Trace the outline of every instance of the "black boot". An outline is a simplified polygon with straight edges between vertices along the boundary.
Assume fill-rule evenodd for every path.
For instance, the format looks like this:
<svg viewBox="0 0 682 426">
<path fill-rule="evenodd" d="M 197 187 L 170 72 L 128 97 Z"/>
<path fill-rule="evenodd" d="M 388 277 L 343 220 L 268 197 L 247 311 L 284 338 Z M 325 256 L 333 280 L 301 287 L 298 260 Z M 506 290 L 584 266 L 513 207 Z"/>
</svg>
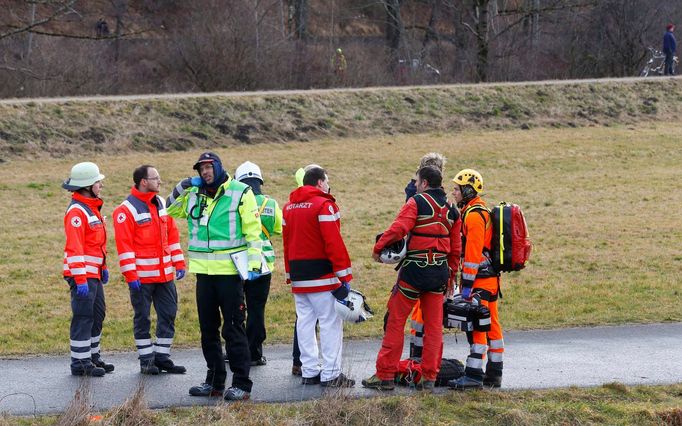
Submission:
<svg viewBox="0 0 682 426">
<path fill-rule="evenodd" d="M 160 371 L 158 367 L 154 365 L 154 361 L 153 360 L 149 360 L 147 361 L 141 361 L 140 368 L 141 374 L 152 375 L 158 375 Z"/>
<path fill-rule="evenodd" d="M 501 386 L 502 380 L 503 362 L 492 362 L 488 361 L 485 374 L 483 378 L 483 385 L 487 387 L 500 388 Z"/>
<path fill-rule="evenodd" d="M 175 365 L 171 359 L 169 358 L 163 360 L 158 360 L 158 359 L 154 361 L 154 365 L 161 371 L 165 371 L 172 374 L 184 374 L 186 371 L 186 367 L 179 365 Z"/>
<path fill-rule="evenodd" d="M 110 364 L 105 362 L 100 358 L 99 358 L 91 360 L 94 366 L 104 369 L 106 373 L 110 373 L 114 371 L 115 367 L 113 364 Z"/>
<path fill-rule="evenodd" d="M 88 364 L 78 368 L 71 368 L 71 374 L 77 376 L 101 377 L 105 375 L 105 369 L 98 367 L 93 364 Z"/>
</svg>

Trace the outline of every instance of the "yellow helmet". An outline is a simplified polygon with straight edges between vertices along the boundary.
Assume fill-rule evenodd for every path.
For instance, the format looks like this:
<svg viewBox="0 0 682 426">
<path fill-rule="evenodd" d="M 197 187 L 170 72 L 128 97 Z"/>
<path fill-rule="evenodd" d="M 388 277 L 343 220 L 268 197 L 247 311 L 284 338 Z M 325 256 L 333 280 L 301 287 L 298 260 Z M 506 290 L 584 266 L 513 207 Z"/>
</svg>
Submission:
<svg viewBox="0 0 682 426">
<path fill-rule="evenodd" d="M 483 181 L 482 177 L 478 171 L 471 169 L 464 169 L 457 173 L 457 175 L 452 181 L 461 186 L 465 186 L 468 185 L 472 187 L 476 193 L 476 194 L 480 194 L 483 190 Z"/>
</svg>

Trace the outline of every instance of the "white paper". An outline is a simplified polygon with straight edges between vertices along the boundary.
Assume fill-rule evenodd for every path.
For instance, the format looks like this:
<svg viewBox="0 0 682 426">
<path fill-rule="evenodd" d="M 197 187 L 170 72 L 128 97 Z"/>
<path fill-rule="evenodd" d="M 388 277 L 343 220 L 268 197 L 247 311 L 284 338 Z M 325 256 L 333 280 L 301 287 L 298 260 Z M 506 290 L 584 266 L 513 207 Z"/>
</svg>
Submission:
<svg viewBox="0 0 682 426">
<path fill-rule="evenodd" d="M 242 280 L 248 280 L 248 257 L 247 250 L 237 251 L 229 254 Z M 265 260 L 264 256 L 261 255 L 261 275 L 267 274 L 271 272 Z"/>
</svg>

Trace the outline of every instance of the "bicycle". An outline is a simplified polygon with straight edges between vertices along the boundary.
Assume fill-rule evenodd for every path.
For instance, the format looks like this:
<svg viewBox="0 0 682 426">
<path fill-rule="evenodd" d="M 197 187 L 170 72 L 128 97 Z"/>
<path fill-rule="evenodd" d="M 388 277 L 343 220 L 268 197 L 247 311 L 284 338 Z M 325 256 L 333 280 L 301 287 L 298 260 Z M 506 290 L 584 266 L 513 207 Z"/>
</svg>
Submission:
<svg viewBox="0 0 682 426">
<path fill-rule="evenodd" d="M 665 69 L 665 54 L 658 50 L 648 46 L 650 56 L 647 62 L 641 71 L 639 75 L 642 77 L 646 77 L 650 75 L 664 75 Z M 672 66 L 673 74 L 675 74 L 677 66 L 679 62 L 677 56 L 674 56 Z"/>
</svg>

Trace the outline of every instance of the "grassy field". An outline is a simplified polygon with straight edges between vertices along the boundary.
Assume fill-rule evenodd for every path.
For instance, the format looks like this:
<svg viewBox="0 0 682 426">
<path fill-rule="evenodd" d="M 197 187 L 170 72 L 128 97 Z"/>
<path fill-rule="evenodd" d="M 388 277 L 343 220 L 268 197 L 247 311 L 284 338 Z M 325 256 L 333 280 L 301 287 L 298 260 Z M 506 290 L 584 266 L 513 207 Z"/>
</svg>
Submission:
<svg viewBox="0 0 682 426">
<path fill-rule="evenodd" d="M 18 418 L 0 417 L 0 424 L 81 425 L 93 424 L 112 425 L 132 424 L 179 425 L 221 424 L 230 425 L 314 425 L 325 426 L 348 425 L 479 425 L 522 426 L 551 425 L 601 425 L 676 426 L 682 424 L 682 385 L 639 387 L 629 387 L 617 383 L 586 389 L 573 388 L 557 390 L 499 392 L 481 391 L 462 393 L 450 392 L 442 395 L 416 394 L 409 396 L 350 399 L 338 394 L 313 401 L 287 404 L 219 403 L 214 407 L 177 408 L 160 411 L 146 410 L 143 397 L 132 398 L 125 404 L 107 413 L 92 413 L 85 400 L 75 405 L 59 417 Z M 102 420 L 93 423 L 93 418 Z"/>
<path fill-rule="evenodd" d="M 488 202 L 513 201 L 523 206 L 535 247 L 528 269 L 503 277 L 502 321 L 507 330 L 682 320 L 680 289 L 682 254 L 679 250 L 682 194 L 678 189 L 682 159 L 682 122 L 630 126 L 464 132 L 356 139 L 331 139 L 302 143 L 244 145 L 217 149 L 229 171 L 245 160 L 257 161 L 266 176 L 265 191 L 283 203 L 294 184 L 293 172 L 299 167 L 314 161 L 328 168 L 331 185 L 342 211 L 342 230 L 352 258 L 355 278 L 353 286 L 365 292 L 378 318 L 360 325 L 347 326 L 347 337 L 379 336 L 388 293 L 396 276 L 392 268 L 372 262 L 370 255 L 374 235 L 388 226 L 404 200 L 403 189 L 423 153 L 436 150 L 447 155 L 446 173 L 450 180 L 459 168 L 474 167 L 483 174 Z M 59 185 L 75 161 L 96 160 L 106 177 L 103 194 L 105 216 L 127 195 L 133 168 L 142 163 L 156 164 L 165 183 L 162 192 L 165 196 L 178 179 L 188 176 L 200 151 L 75 156 L 71 159 L 16 159 L 0 166 L 0 194 L 5 202 L 0 205 L 0 280 L 3 292 L 0 301 L 0 355 L 31 353 L 64 353 L 68 352 L 69 302 L 66 284 L 60 279 L 63 248 L 63 213 L 70 197 Z M 111 282 L 106 288 L 107 308 L 103 341 L 103 350 L 133 350 L 132 315 L 127 289 L 119 274 L 112 227 L 109 222 Z M 294 311 L 292 298 L 283 280 L 281 262 L 275 274 L 267 312 L 268 342 L 291 340 Z M 176 344 L 183 346 L 200 346 L 194 296 L 194 276 L 179 282 L 180 310 L 177 321 Z M 186 225 L 182 223 L 183 239 L 186 243 Z"/>
</svg>

